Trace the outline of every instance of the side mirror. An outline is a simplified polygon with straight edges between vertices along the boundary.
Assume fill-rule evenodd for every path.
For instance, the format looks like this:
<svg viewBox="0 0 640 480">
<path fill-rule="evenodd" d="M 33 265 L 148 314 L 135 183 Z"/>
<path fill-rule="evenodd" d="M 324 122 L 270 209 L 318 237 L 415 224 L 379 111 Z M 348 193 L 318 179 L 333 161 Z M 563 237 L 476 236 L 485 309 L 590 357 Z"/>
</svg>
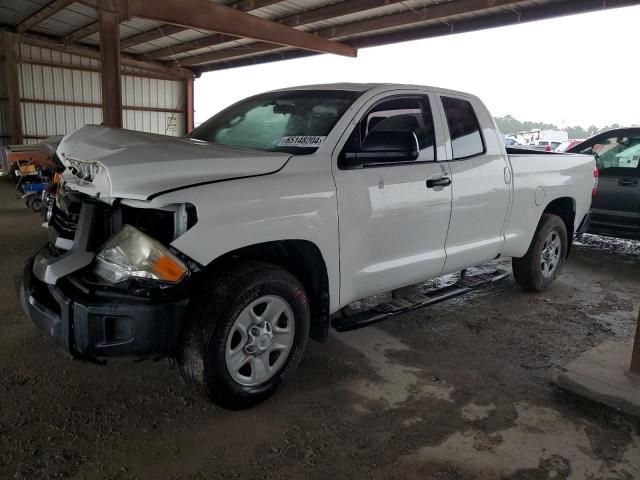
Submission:
<svg viewBox="0 0 640 480">
<path fill-rule="evenodd" d="M 352 169 L 366 165 L 382 164 L 390 162 L 414 161 L 418 158 L 420 150 L 418 140 L 414 132 L 410 131 L 372 131 L 367 136 L 361 147 L 358 151 L 345 151 L 345 158 L 346 162 Z"/>
</svg>

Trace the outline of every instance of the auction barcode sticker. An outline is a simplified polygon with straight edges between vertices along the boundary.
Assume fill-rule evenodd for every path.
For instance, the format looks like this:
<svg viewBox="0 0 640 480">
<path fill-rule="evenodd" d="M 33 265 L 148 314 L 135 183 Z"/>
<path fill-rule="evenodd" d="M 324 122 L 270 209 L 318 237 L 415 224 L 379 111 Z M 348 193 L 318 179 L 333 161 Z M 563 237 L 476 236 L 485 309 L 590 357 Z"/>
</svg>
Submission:
<svg viewBox="0 0 640 480">
<path fill-rule="evenodd" d="M 317 147 L 325 140 L 326 136 L 284 136 L 280 141 L 277 146 L 284 146 L 307 147 Z"/>
</svg>

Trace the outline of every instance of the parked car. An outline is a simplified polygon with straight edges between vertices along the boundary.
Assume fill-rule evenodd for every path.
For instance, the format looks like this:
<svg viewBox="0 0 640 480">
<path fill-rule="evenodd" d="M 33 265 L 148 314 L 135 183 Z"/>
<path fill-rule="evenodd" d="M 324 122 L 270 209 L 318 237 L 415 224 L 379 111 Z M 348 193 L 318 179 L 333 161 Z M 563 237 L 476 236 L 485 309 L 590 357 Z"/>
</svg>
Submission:
<svg viewBox="0 0 640 480">
<path fill-rule="evenodd" d="M 547 152 L 551 152 L 555 151 L 558 146 L 562 143 L 558 141 L 551 141 L 541 140 L 525 146 L 527 147 L 524 147 L 531 150 L 535 150 Z"/>
<path fill-rule="evenodd" d="M 561 153 L 568 151 L 571 148 L 576 145 L 585 141 L 585 139 L 571 139 L 561 143 L 558 147 L 556 147 L 554 151 Z"/>
<path fill-rule="evenodd" d="M 107 357 L 130 356 L 139 358 L 176 357 L 184 379 L 224 407 L 248 407 L 270 396 L 299 363 L 308 338 L 326 341 L 332 316 L 337 330 L 365 325 L 381 313 L 360 312 L 356 320 L 337 314 L 352 302 L 506 256 L 513 257 L 514 278 L 527 292 L 548 289 L 562 268 L 574 235 L 586 221 L 590 204 L 595 162 L 591 156 L 565 155 L 560 163 L 552 153 L 507 153 L 490 113 L 479 99 L 469 94 L 421 86 L 341 84 L 292 88 L 258 95 L 239 102 L 206 121 L 185 139 L 88 125 L 62 139 L 57 153 L 66 166 L 50 222 L 50 242 L 26 266 L 20 295 L 23 307 L 36 326 L 74 357 L 94 361 Z M 386 313 L 404 313 L 403 307 Z"/>
<path fill-rule="evenodd" d="M 514 147 L 523 146 L 523 144 L 516 140 L 516 139 L 504 136 L 503 137 L 503 141 L 505 146 L 508 147 Z"/>
<path fill-rule="evenodd" d="M 596 160 L 599 173 L 599 180 L 597 192 L 592 201 L 592 216 L 588 232 L 625 238 L 640 240 L 640 127 L 633 128 L 618 128 L 602 132 L 579 144 L 569 149 L 567 152 L 593 155 Z"/>
</svg>

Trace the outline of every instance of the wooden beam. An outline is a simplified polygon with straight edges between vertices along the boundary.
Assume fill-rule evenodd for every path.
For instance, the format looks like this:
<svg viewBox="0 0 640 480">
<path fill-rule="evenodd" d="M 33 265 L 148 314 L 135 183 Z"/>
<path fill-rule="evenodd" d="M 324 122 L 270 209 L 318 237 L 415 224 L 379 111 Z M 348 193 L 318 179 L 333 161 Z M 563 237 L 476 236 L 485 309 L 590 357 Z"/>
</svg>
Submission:
<svg viewBox="0 0 640 480">
<path fill-rule="evenodd" d="M 184 27 L 169 24 L 159 26 L 151 30 L 134 35 L 121 40 L 120 45 L 120 49 L 126 49 L 139 44 L 148 42 L 186 30 Z"/>
<path fill-rule="evenodd" d="M 102 0 L 99 5 L 98 14 L 100 29 L 101 82 L 102 90 L 102 100 L 103 126 L 122 128 L 122 96 L 120 54 L 120 38 L 119 31 L 120 15 L 117 0 Z"/>
<path fill-rule="evenodd" d="M 100 73 L 100 68 L 83 65 L 78 65 L 58 63 L 50 61 L 44 61 L 19 58 L 18 61 L 19 64 L 28 64 L 75 71 L 83 71 Z M 174 75 L 169 75 L 156 71 L 141 71 L 137 70 L 133 71 L 123 69 L 122 74 L 123 76 L 169 80 L 182 80 L 184 77 L 177 77 Z"/>
<path fill-rule="evenodd" d="M 140 56 L 140 60 L 152 60 L 171 56 L 182 53 L 232 41 L 237 40 L 237 37 L 220 34 L 215 34 L 209 36 L 186 42 L 166 47 L 146 53 Z"/>
<path fill-rule="evenodd" d="M 348 0 L 336 3 L 310 10 L 287 16 L 277 21 L 287 26 L 294 27 L 308 24 L 329 19 L 337 18 L 348 15 L 378 8 L 402 2 L 404 0 Z"/>
<path fill-rule="evenodd" d="M 296 27 L 319 21 L 325 20 L 380 7 L 401 2 L 402 0 L 348 0 L 296 14 L 286 16 L 277 20 L 277 22 L 290 27 Z M 230 42 L 237 38 L 223 35 L 214 35 L 156 50 L 142 55 L 141 59 L 148 60 L 161 58 L 198 49 Z"/>
<path fill-rule="evenodd" d="M 154 0 L 128 0 L 128 12 L 130 16 L 174 24 L 192 28 L 199 28 L 229 35 L 247 38 L 324 53 L 330 53 L 352 57 L 356 56 L 357 52 L 354 48 L 322 38 L 258 17 L 206 0 L 183 0 L 179 2 L 158 2 Z"/>
<path fill-rule="evenodd" d="M 238 57 L 246 55 L 273 51 L 284 48 L 281 46 L 276 46 L 270 43 L 262 42 L 258 42 L 251 44 L 212 52 L 208 52 L 203 54 L 182 58 L 178 60 L 179 65 L 183 66 L 204 64 L 221 60 Z"/>
<path fill-rule="evenodd" d="M 75 43 L 81 39 L 99 32 L 100 30 L 100 24 L 98 20 L 68 34 L 61 38 L 63 42 L 68 44 Z M 129 17 L 123 14 L 120 16 L 118 21 L 121 22 L 127 21 Z"/>
<path fill-rule="evenodd" d="M 63 106 L 77 107 L 96 108 L 103 108 L 101 103 L 80 102 L 53 100 L 30 98 L 21 98 L 20 101 L 24 103 L 40 104 L 44 105 Z M 122 105 L 123 110 L 152 112 L 175 113 L 188 113 L 185 109 L 154 107 L 149 107 L 130 105 Z"/>
<path fill-rule="evenodd" d="M 240 11 L 247 12 L 253 10 L 255 10 L 278 3 L 284 0 L 240 0 L 227 5 L 230 7 Z"/>
<path fill-rule="evenodd" d="M 0 74 L 4 73 L 5 77 L 4 81 L 6 90 L 8 109 L 9 132 L 12 144 L 23 144 L 22 119 L 20 101 L 20 96 L 17 61 L 18 39 L 16 34 L 4 31 L 0 31 L 0 63 L 2 67 Z"/>
<path fill-rule="evenodd" d="M 68 34 L 62 37 L 62 41 L 67 44 L 75 43 L 79 40 L 86 37 L 99 32 L 100 30 L 100 23 L 97 21 L 87 25 Z"/>
<path fill-rule="evenodd" d="M 427 21 L 443 20 L 460 15 L 481 11 L 488 8 L 504 6 L 514 6 L 523 0 L 465 0 L 460 1 L 437 4 L 393 14 L 386 15 L 319 30 L 312 33 L 324 38 L 332 39 L 370 32 L 387 28 L 414 24 Z M 181 66 L 204 64 L 210 62 L 239 57 L 248 53 L 261 53 L 278 50 L 280 46 L 273 46 L 269 47 L 267 43 L 257 42 L 243 47 L 237 47 L 180 59 Z M 314 18 L 318 19 L 318 15 L 310 11 L 306 18 Z M 286 22 L 293 22 L 293 14 Z M 329 6 L 338 9 L 340 4 Z M 363 6 L 364 2 L 358 5 Z"/>
<path fill-rule="evenodd" d="M 140 58 L 144 60 L 161 58 L 174 54 L 206 47 L 213 44 L 226 42 L 235 40 L 237 37 L 225 36 L 216 33 L 216 35 L 176 45 L 177 49 L 173 51 L 173 47 L 168 47 L 153 51 L 140 56 Z M 123 40 L 120 48 L 125 49 L 133 45 L 150 41 L 184 30 L 186 28 L 173 25 L 162 25 L 162 35 L 155 29 L 130 38 L 135 39 L 139 36 L 141 40 L 131 44 L 127 43 L 128 39 Z M 243 12 L 254 10 L 278 3 L 283 0 L 241 0 L 228 5 L 230 7 Z M 150 35 L 147 37 L 143 36 L 146 34 Z M 176 29 L 174 32 L 169 29 Z"/>
<path fill-rule="evenodd" d="M 185 87 L 186 109 L 186 128 L 185 133 L 190 133 L 194 128 L 194 78 L 189 79 L 185 80 Z"/>
<path fill-rule="evenodd" d="M 25 19 L 17 25 L 16 30 L 19 33 L 25 32 L 36 25 L 73 3 L 76 0 L 54 0 L 37 11 Z"/>
<path fill-rule="evenodd" d="M 443 20 L 452 17 L 479 12 L 491 8 L 513 6 L 521 4 L 523 0 L 465 0 L 461 1 L 443 3 L 373 18 L 319 30 L 315 34 L 327 38 L 336 38 L 371 32 L 378 30 L 430 21 Z"/>
<path fill-rule="evenodd" d="M 59 41 L 28 34 L 23 34 L 20 39 L 24 43 L 64 52 L 70 54 L 91 58 L 96 60 L 100 60 L 100 52 L 95 48 L 90 46 L 72 45 L 67 45 Z M 158 72 L 174 79 L 184 79 L 193 76 L 193 72 L 188 69 L 175 69 L 160 63 L 141 61 L 129 55 L 121 54 L 121 64 L 153 72 Z"/>
</svg>

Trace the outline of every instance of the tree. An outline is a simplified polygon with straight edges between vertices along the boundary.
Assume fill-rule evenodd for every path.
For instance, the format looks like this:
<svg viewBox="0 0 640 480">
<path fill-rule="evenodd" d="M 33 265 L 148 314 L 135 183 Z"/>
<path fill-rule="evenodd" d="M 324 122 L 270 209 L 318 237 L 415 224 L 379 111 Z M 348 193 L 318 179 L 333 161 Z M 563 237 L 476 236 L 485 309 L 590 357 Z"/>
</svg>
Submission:
<svg viewBox="0 0 640 480">
<path fill-rule="evenodd" d="M 583 127 L 579 126 L 575 126 L 571 127 L 567 127 L 566 130 L 570 139 L 585 139 L 591 136 Z"/>
<path fill-rule="evenodd" d="M 557 125 L 542 122 L 528 121 L 521 121 L 516 119 L 510 115 L 494 118 L 500 132 L 505 135 L 509 135 L 524 131 L 528 131 L 536 129 L 547 130 L 561 130 Z M 592 125 L 586 129 L 580 126 L 565 127 L 570 139 L 585 139 L 590 137 L 603 130 L 613 128 L 619 128 L 619 124 L 614 124 L 602 128 Z"/>
<path fill-rule="evenodd" d="M 515 119 L 512 115 L 507 115 L 503 117 L 494 117 L 499 130 L 506 135 L 512 134 L 523 131 L 529 131 L 535 129 L 544 129 L 558 130 L 559 128 L 555 125 L 542 122 L 524 121 L 524 122 Z"/>
</svg>

